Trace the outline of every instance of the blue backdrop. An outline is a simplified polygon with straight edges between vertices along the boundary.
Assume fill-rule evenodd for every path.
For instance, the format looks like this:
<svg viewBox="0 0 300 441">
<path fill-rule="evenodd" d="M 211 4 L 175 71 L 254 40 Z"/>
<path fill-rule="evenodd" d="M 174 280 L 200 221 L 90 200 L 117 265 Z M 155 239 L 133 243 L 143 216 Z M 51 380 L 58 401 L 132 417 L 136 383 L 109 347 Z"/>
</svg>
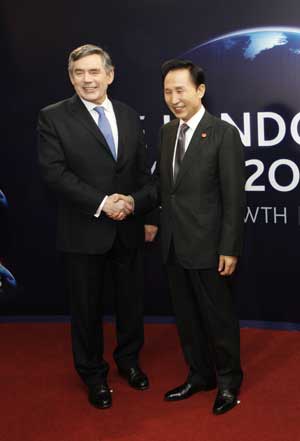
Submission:
<svg viewBox="0 0 300 441">
<path fill-rule="evenodd" d="M 300 210 L 299 194 L 300 138 L 300 79 L 300 29 L 298 1 L 270 2 L 211 1 L 205 5 L 195 0 L 187 0 L 183 3 L 175 0 L 119 1 L 82 3 L 77 1 L 27 2 L 21 5 L 11 0 L 3 0 L 1 6 L 2 103 L 1 112 L 2 127 L 0 166 L 0 315 L 32 314 L 66 314 L 68 309 L 63 287 L 60 258 L 55 251 L 55 201 L 41 183 L 36 156 L 36 121 L 39 108 L 69 96 L 73 93 L 67 74 L 67 56 L 72 49 L 84 43 L 94 43 L 110 51 L 116 68 L 116 77 L 109 94 L 128 103 L 141 114 L 149 150 L 149 163 L 154 164 L 158 129 L 170 116 L 163 102 L 159 66 L 164 60 L 179 56 L 187 57 L 199 63 L 207 71 L 207 92 L 205 104 L 211 112 L 236 125 L 240 130 L 246 153 L 248 207 L 245 219 L 246 227 L 245 251 L 234 283 L 240 319 L 299 322 L 298 270 Z M 147 314 L 170 314 L 171 310 L 158 242 L 145 246 L 146 282 L 145 302 Z M 106 306 L 107 313 L 111 310 L 110 292 L 108 279 Z"/>
</svg>

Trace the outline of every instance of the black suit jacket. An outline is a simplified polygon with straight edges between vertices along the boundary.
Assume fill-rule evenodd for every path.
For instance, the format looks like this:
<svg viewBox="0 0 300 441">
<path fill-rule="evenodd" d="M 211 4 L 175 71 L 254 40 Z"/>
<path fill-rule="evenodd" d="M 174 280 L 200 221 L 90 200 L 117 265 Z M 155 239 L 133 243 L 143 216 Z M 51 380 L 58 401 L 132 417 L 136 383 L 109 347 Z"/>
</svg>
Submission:
<svg viewBox="0 0 300 441">
<path fill-rule="evenodd" d="M 146 166 L 146 149 L 138 116 L 135 111 L 128 106 L 118 101 L 112 101 L 118 127 L 119 141 L 117 162 L 113 158 L 105 139 L 81 100 L 76 95 L 71 98 L 42 109 L 39 116 L 38 133 L 39 160 L 45 181 L 59 195 L 57 245 L 61 251 L 94 254 L 101 254 L 110 249 L 117 233 L 125 246 L 130 248 L 137 247 L 143 240 L 143 229 L 142 214 L 152 206 L 149 188 L 150 173 Z M 113 221 L 102 212 L 99 218 L 93 216 L 104 197 L 114 193 L 131 194 L 135 200 L 135 213 L 122 222 Z"/>
<path fill-rule="evenodd" d="M 158 167 L 162 208 L 161 217 L 161 228 L 163 255 L 163 260 L 167 261 L 171 239 L 173 238 L 176 255 L 182 266 L 186 268 L 212 268 L 218 264 L 219 254 L 236 256 L 241 253 L 243 232 L 245 200 L 244 185 L 244 160 L 243 147 L 237 129 L 231 125 L 206 112 L 195 131 L 182 162 L 176 182 L 173 182 L 172 162 L 179 120 L 174 120 L 162 127 L 160 139 L 160 157 Z"/>
</svg>

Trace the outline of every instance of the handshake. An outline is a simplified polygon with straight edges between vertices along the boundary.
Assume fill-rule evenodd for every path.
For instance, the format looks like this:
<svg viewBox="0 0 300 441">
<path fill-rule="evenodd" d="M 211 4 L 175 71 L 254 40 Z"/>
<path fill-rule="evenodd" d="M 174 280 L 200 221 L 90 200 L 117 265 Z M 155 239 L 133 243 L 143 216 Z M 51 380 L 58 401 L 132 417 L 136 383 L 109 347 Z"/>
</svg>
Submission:
<svg viewBox="0 0 300 441">
<path fill-rule="evenodd" d="M 106 214 L 109 217 L 114 220 L 120 221 L 124 219 L 129 215 L 133 213 L 134 209 L 134 199 L 131 195 L 126 196 L 122 194 L 115 193 L 107 197 L 105 201 L 104 205 L 102 209 Z"/>
</svg>

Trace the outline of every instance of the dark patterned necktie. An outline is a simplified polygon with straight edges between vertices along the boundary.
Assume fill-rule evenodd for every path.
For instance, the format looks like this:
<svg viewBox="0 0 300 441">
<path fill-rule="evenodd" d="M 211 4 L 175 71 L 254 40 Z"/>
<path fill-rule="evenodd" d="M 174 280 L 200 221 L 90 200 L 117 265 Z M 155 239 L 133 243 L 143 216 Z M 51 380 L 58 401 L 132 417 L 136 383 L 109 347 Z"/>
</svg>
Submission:
<svg viewBox="0 0 300 441">
<path fill-rule="evenodd" d="M 116 161 L 117 157 L 114 141 L 110 124 L 105 114 L 104 109 L 102 106 L 98 106 L 93 109 L 99 114 L 98 125 L 98 126 L 100 130 L 105 138 L 113 156 Z"/>
<path fill-rule="evenodd" d="M 175 156 L 174 171 L 174 182 L 176 182 L 180 167 L 182 161 L 185 153 L 185 134 L 189 127 L 188 125 L 184 123 L 180 127 L 180 129 L 177 143 Z"/>
</svg>

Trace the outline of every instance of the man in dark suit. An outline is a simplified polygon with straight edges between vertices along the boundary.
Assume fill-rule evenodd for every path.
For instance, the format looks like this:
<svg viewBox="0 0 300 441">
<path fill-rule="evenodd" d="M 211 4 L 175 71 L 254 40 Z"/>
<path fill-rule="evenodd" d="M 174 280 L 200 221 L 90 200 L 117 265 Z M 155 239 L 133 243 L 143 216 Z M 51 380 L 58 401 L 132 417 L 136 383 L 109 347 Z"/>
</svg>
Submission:
<svg viewBox="0 0 300 441">
<path fill-rule="evenodd" d="M 239 134 L 236 128 L 208 113 L 201 104 L 205 91 L 203 70 L 188 60 L 170 60 L 162 65 L 164 95 L 167 106 L 177 118 L 161 128 L 160 139 L 160 156 L 158 164 L 162 210 L 161 215 L 161 230 L 163 258 L 166 263 L 171 294 L 181 343 L 189 371 L 188 377 L 184 384 L 166 393 L 165 398 L 168 402 L 187 398 L 196 392 L 219 388 L 213 409 L 214 414 L 224 413 L 235 406 L 242 379 L 239 344 L 239 324 L 234 312 L 232 294 L 228 285 L 228 278 L 234 271 L 241 251 L 243 231 L 243 216 L 245 203 L 244 190 L 244 166 L 243 149 Z"/>
<path fill-rule="evenodd" d="M 142 298 L 143 288 L 141 248 L 144 236 L 143 214 L 152 207 L 149 182 L 150 174 L 146 164 L 146 150 L 138 116 L 131 108 L 120 102 L 107 99 L 107 89 L 114 79 L 114 69 L 110 56 L 102 49 L 93 45 L 84 45 L 74 50 L 69 57 L 69 76 L 76 93 L 73 97 L 49 106 L 41 110 L 38 123 L 39 145 L 39 159 L 45 181 L 58 194 L 58 224 L 57 241 L 58 247 L 64 254 L 66 273 L 66 283 L 71 305 L 72 346 L 76 370 L 88 388 L 89 403 L 99 408 L 109 408 L 112 402 L 111 393 L 107 383 L 108 363 L 103 359 L 102 301 L 104 275 L 108 264 L 111 266 L 115 288 L 115 303 L 117 338 L 117 346 L 113 354 L 120 374 L 126 378 L 130 386 L 140 390 L 147 389 L 149 385 L 148 376 L 139 368 L 138 357 L 143 344 L 143 315 Z"/>
</svg>

